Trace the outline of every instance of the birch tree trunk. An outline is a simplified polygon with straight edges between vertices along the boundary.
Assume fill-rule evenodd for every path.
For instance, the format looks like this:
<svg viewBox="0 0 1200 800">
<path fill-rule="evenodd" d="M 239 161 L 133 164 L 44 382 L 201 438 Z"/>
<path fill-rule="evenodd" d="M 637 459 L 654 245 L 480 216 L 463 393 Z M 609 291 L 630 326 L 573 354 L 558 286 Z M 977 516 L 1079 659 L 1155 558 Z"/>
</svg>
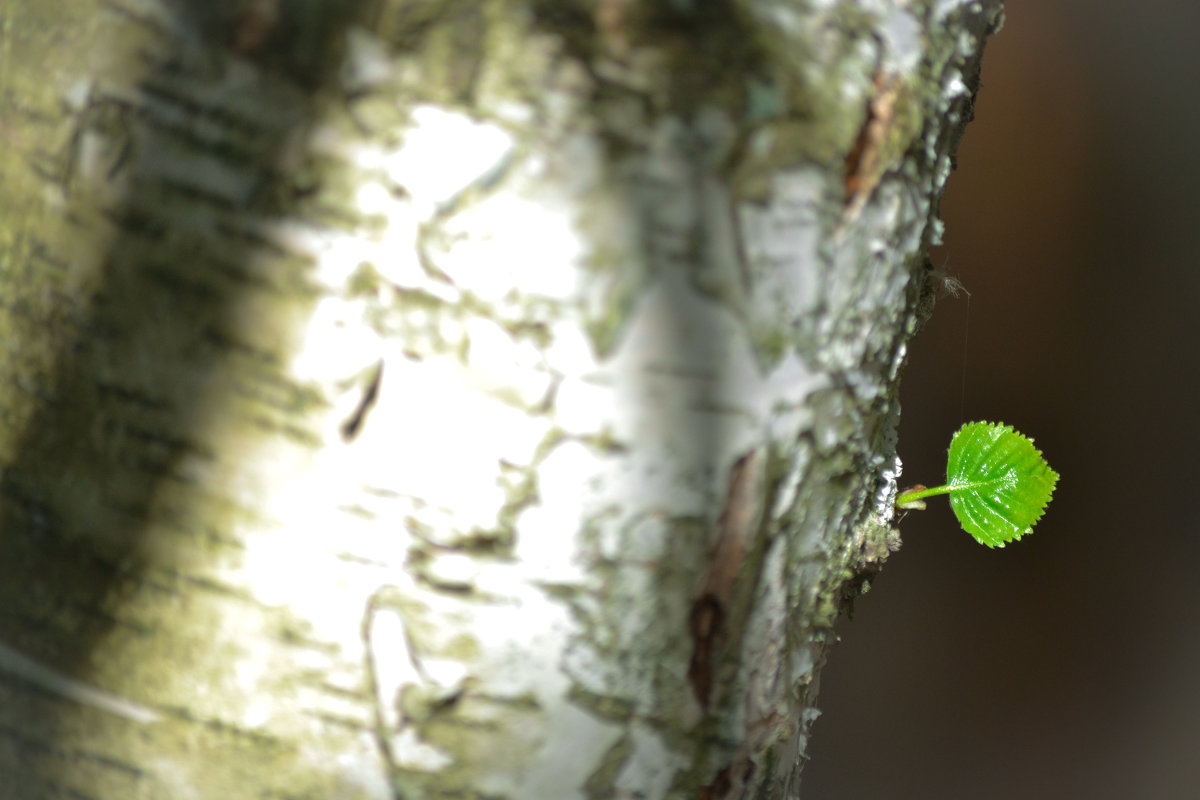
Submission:
<svg viewBox="0 0 1200 800">
<path fill-rule="evenodd" d="M 976 0 L 439 0 L 230 0 L 0 0 L 0 798 L 796 798 L 832 623 L 894 548 L 896 390 L 907 342 L 930 305 L 927 247 L 939 237 L 936 206 L 970 108 L 984 39 L 1001 21 L 998 5 Z"/>
</svg>

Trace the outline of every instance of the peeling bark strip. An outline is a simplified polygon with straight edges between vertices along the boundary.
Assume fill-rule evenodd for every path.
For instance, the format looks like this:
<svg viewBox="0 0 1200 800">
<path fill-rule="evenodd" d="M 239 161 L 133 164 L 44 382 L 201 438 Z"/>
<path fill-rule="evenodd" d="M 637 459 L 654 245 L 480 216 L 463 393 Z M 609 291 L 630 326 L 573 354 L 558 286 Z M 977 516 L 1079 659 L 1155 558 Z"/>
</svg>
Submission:
<svg viewBox="0 0 1200 800">
<path fill-rule="evenodd" d="M 894 159 L 899 156 L 899 152 L 886 153 L 890 130 L 898 123 L 894 117 L 902 85 L 897 77 L 877 74 L 874 78 L 874 94 L 868 103 L 867 116 L 853 147 L 846 158 L 845 192 L 847 206 L 861 203 L 882 177 L 884 171 L 891 166 L 884 162 L 889 155 Z M 915 135 L 918 130 L 909 130 L 909 136 Z M 905 141 L 900 146 L 906 146 L 911 142 Z"/>
<path fill-rule="evenodd" d="M 47 0 L 6 0 L 0 11 L 0 797 L 229 798 L 668 800 L 796 797 L 834 619 L 894 546 L 896 390 L 907 341 L 923 316 L 925 249 L 940 236 L 935 210 L 971 100 L 983 41 L 999 22 L 998 5 L 977 0 L 835 2 L 599 0 L 77 0 L 68 14 Z"/>
<path fill-rule="evenodd" d="M 759 471 L 761 458 L 756 451 L 738 458 L 731 472 L 728 495 L 717 526 L 717 539 L 701 589 L 693 602 L 689 622 L 689 631 L 695 644 L 688 672 L 688 679 L 701 706 L 708 708 L 713 677 L 714 660 L 719 654 L 724 636 L 729 599 L 743 564 L 753 527 L 761 515 L 761 481 Z"/>
</svg>

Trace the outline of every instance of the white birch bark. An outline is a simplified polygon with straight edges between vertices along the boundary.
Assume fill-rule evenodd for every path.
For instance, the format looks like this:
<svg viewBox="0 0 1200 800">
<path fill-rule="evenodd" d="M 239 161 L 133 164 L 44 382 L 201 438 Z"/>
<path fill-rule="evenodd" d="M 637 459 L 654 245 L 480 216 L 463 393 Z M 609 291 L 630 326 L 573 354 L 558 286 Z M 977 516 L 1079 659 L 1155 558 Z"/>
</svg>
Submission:
<svg viewBox="0 0 1200 800">
<path fill-rule="evenodd" d="M 971 101 L 984 39 L 1000 23 L 997 5 L 969 0 L 717 1 L 557 0 L 191 3 L 183 0 L 1 1 L 0 33 L 0 798 L 795 798 L 834 619 L 894 548 L 896 392 L 906 344 L 928 306 L 926 247 L 938 238 L 936 208 Z"/>
</svg>

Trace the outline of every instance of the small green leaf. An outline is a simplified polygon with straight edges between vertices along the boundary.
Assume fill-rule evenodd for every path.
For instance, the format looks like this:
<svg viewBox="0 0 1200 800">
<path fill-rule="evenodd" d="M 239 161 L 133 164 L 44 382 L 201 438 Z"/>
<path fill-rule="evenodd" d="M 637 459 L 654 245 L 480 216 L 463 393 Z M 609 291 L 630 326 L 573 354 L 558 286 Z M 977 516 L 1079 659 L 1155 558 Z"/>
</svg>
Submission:
<svg viewBox="0 0 1200 800">
<path fill-rule="evenodd" d="M 930 489 L 918 488 L 901 494 L 896 503 L 898 508 L 921 508 L 923 499 L 936 494 L 949 494 L 951 506 L 962 527 L 981 543 L 990 547 L 1000 547 L 1031 532 L 1033 526 L 1041 517 L 1051 497 L 1059 476 L 1047 463 L 1030 439 L 1001 423 L 973 422 L 965 425 L 953 436 L 949 450 L 946 485 Z"/>
<path fill-rule="evenodd" d="M 962 527 L 981 543 L 990 546 L 1001 546 L 1031 532 L 1033 524 L 1040 519 L 1051 497 L 1059 476 L 1049 466 L 1032 441 L 1004 424 L 982 423 L 966 423 L 951 439 L 947 469 L 947 484 L 950 488 L 950 503 Z"/>
</svg>

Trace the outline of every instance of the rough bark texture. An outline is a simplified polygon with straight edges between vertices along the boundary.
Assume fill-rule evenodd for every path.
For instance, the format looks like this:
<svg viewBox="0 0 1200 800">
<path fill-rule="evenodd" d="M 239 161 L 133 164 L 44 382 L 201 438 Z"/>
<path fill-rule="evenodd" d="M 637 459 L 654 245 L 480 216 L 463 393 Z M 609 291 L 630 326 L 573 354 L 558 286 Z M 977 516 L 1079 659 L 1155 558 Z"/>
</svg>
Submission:
<svg viewBox="0 0 1200 800">
<path fill-rule="evenodd" d="M 984 38 L 1000 23 L 998 5 L 967 0 L 657 0 L 239 0 L 3 0 L 0 32 L 0 798 L 656 798 L 795 797 L 833 621 L 899 541 L 889 525 L 899 463 L 894 448 L 898 372 L 929 297 L 926 247 L 938 238 L 936 206 L 971 105 Z"/>
</svg>

